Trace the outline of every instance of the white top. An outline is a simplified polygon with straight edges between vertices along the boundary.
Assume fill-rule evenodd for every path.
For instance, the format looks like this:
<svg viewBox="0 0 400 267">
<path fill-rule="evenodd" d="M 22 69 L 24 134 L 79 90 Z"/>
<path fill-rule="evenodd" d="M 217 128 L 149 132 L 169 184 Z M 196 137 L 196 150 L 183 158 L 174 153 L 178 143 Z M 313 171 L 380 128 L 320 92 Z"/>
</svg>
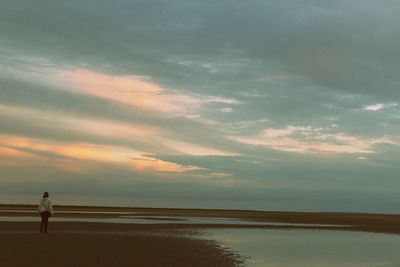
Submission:
<svg viewBox="0 0 400 267">
<path fill-rule="evenodd" d="M 38 209 L 39 213 L 46 211 L 49 211 L 50 213 L 54 213 L 53 212 L 52 204 L 49 198 L 42 198 L 39 204 Z"/>
</svg>

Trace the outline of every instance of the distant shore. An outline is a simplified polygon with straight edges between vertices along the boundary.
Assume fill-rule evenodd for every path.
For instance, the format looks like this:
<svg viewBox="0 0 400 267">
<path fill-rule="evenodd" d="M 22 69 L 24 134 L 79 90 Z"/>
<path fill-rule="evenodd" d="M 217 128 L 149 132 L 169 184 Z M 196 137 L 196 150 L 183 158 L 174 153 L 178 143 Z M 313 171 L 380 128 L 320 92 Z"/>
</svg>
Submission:
<svg viewBox="0 0 400 267">
<path fill-rule="evenodd" d="M 149 219 L 164 216 L 172 217 L 177 219 L 190 217 L 205 218 L 227 218 L 241 220 L 241 224 L 214 224 L 210 223 L 204 224 L 190 224 L 169 222 L 168 224 L 158 225 L 162 228 L 196 229 L 213 228 L 256 228 L 279 229 L 301 229 L 359 231 L 400 234 L 400 214 L 359 213 L 339 212 L 290 212 L 268 211 L 236 210 L 208 209 L 182 209 L 174 208 L 114 207 L 72 206 L 54 205 L 55 217 L 64 218 L 76 217 L 93 218 L 117 218 L 123 215 L 128 215 L 133 218 L 145 218 Z M 0 204 L 0 216 L 37 216 L 36 205 L 12 205 Z M 255 222 L 261 223 L 255 226 Z"/>
</svg>

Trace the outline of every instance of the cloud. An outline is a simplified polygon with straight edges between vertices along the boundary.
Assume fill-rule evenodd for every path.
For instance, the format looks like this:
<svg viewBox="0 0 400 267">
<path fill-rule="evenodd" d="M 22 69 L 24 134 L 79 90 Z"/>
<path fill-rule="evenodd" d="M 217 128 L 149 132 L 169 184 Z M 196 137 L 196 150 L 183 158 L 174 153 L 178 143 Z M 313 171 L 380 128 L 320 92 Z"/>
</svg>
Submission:
<svg viewBox="0 0 400 267">
<path fill-rule="evenodd" d="M 178 151 L 176 152 L 182 153 L 193 156 L 235 156 L 239 155 L 239 154 L 231 152 L 219 150 L 217 149 L 204 146 L 191 143 L 183 142 L 181 141 L 165 139 L 161 142 L 171 148 L 174 151 Z"/>
<path fill-rule="evenodd" d="M 199 174 L 194 175 L 196 178 L 211 184 L 223 186 L 236 185 L 242 184 L 241 183 L 241 181 L 233 178 L 231 173 L 224 173 L 219 173 Z"/>
<path fill-rule="evenodd" d="M 287 152 L 306 154 L 336 155 L 343 154 L 367 154 L 376 153 L 375 145 L 382 144 L 399 145 L 388 137 L 370 138 L 366 138 L 348 135 L 341 133 L 324 133 L 327 129 L 307 127 L 289 125 L 285 128 L 281 129 L 267 129 L 255 136 L 230 136 L 230 138 L 236 141 L 252 145 L 261 145 L 276 150 Z"/>
<path fill-rule="evenodd" d="M 52 112 L 22 107 L 0 105 L 0 134 L 16 135 L 45 140 L 58 142 L 73 143 L 95 143 L 105 145 L 118 146 L 132 148 L 150 153 L 153 152 L 164 153 L 169 150 L 166 146 L 156 140 L 157 136 L 163 134 L 159 126 L 125 121 L 120 121 L 109 118 L 101 118 L 100 113 L 95 117 L 87 116 L 88 114 L 81 116 L 55 111 Z"/>
<path fill-rule="evenodd" d="M 375 111 L 380 110 L 385 106 L 382 104 L 374 104 L 376 105 L 371 105 L 364 107 L 364 110 Z"/>
<path fill-rule="evenodd" d="M 0 155 L 1 155 L 8 158 L 17 158 L 15 159 L 22 158 L 39 158 L 32 154 L 26 152 L 20 151 L 17 149 L 6 147 L 0 146 Z M 17 162 L 13 161 L 15 164 L 19 164 Z"/>
<path fill-rule="evenodd" d="M 0 77 L 1 86 L 0 91 L 0 109 L 4 112 L 0 112 L 0 131 L 4 133 L 31 136 L 35 138 L 72 142 L 91 142 L 132 147 L 140 149 L 149 153 L 167 153 L 168 149 L 155 137 L 162 137 L 166 139 L 179 140 L 218 150 L 223 150 L 227 142 L 219 132 L 189 115 L 177 118 L 173 112 L 172 116 L 166 116 L 166 112 L 146 109 L 105 98 L 81 93 L 79 88 L 71 89 L 45 86 L 41 84 L 31 83 Z M 225 101 L 224 98 L 218 98 L 204 95 L 198 98 L 205 105 L 211 101 Z M 200 115 L 190 114 L 196 117 Z M 46 81 L 40 82 L 46 84 Z"/>
<path fill-rule="evenodd" d="M 220 108 L 219 111 L 225 113 L 229 113 L 233 112 L 233 109 L 228 107 L 224 107 L 226 108 Z"/>
<path fill-rule="evenodd" d="M 131 158 L 131 165 L 135 170 L 142 171 L 148 171 L 167 172 L 178 173 L 194 171 L 203 170 L 204 168 L 188 165 L 189 166 L 184 166 L 176 163 L 165 161 L 159 159 L 148 157 L 144 157 L 140 158 Z"/>
<path fill-rule="evenodd" d="M 147 109 L 174 115 L 176 116 L 194 113 L 204 104 L 209 103 L 240 104 L 238 100 L 219 97 L 193 95 L 180 93 L 176 91 L 166 89 L 155 83 L 150 81 L 148 77 L 134 76 L 118 76 L 95 72 L 84 69 L 77 69 L 70 71 L 60 71 L 59 78 L 63 84 L 66 82 L 83 93 L 100 97 Z"/>
<path fill-rule="evenodd" d="M 267 76 L 299 77 L 310 82 L 311 86 L 318 85 L 324 90 L 338 90 L 358 94 L 366 94 L 387 99 L 397 98 L 396 92 L 399 84 L 396 52 L 400 42 L 397 31 L 399 4 L 395 1 L 337 1 L 333 4 L 324 4 L 320 1 L 306 0 L 301 2 L 279 1 L 238 1 L 222 0 L 217 2 L 207 1 L 200 2 L 170 0 L 168 4 L 160 0 L 152 0 L 149 5 L 138 1 L 116 0 L 114 7 L 106 1 L 88 1 L 84 4 L 77 0 L 64 3 L 45 1 L 31 5 L 22 0 L 17 0 L 12 3 L 3 4 L 1 29 L 4 55 L 33 55 L 44 60 L 70 66 L 82 66 L 102 72 L 107 69 L 123 75 L 135 73 L 139 76 L 152 77 L 156 83 L 165 85 L 169 88 L 180 88 L 211 92 L 217 89 L 227 92 L 233 90 L 240 91 L 254 85 L 253 79 L 263 79 Z M 230 89 L 221 88 L 225 84 Z M 267 80 L 263 85 L 270 84 Z"/>
<path fill-rule="evenodd" d="M 67 115 L 62 115 L 24 107 L 0 105 L 0 113 L 9 114 L 14 120 L 21 119 L 28 119 L 38 124 L 56 126 L 57 128 L 61 127 L 64 131 L 71 132 L 75 131 L 94 136 L 100 136 L 125 139 L 130 138 L 139 138 L 152 137 L 159 133 L 160 127 L 134 123 L 126 123 L 98 118 L 85 118 Z"/>
<path fill-rule="evenodd" d="M 97 96 L 140 107 L 146 109 L 156 110 L 156 111 L 180 114 L 189 112 L 189 108 L 194 108 L 199 105 L 199 101 L 189 95 L 175 94 L 168 92 L 159 85 L 151 82 L 146 77 L 130 76 L 116 76 L 93 72 L 81 69 L 69 71 L 64 71 L 60 73 L 60 79 L 63 82 L 69 82 L 71 86 L 77 88 L 84 93 Z"/>
<path fill-rule="evenodd" d="M 372 111 L 380 111 L 378 110 L 394 107 L 399 105 L 396 103 L 390 103 L 386 104 L 378 103 L 379 104 L 369 105 L 365 106 L 363 109 L 363 110 Z"/>
<path fill-rule="evenodd" d="M 131 167 L 135 170 L 140 171 L 152 170 L 158 172 L 185 172 L 204 169 L 196 166 L 184 166 L 176 163 L 164 161 L 153 157 L 142 155 L 145 153 L 130 149 L 113 146 L 100 145 L 88 143 L 71 143 L 51 142 L 46 140 L 34 139 L 21 136 L 14 136 L 0 135 L 0 142 L 1 152 L 3 156 L 11 155 L 18 158 L 35 155 L 42 155 L 47 152 L 51 158 L 51 155 L 61 157 L 78 160 L 99 162 L 101 163 Z"/>
</svg>

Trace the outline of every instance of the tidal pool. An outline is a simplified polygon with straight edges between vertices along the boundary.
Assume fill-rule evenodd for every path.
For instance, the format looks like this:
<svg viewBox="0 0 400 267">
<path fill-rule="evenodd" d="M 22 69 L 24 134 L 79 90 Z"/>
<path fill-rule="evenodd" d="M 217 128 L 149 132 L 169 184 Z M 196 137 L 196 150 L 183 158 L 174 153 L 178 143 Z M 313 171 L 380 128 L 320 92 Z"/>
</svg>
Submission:
<svg viewBox="0 0 400 267">
<path fill-rule="evenodd" d="M 229 250 L 237 252 L 242 255 L 246 256 L 245 267 L 268 267 L 272 266 L 295 267 L 322 267 L 326 266 L 343 267 L 377 267 L 400 266 L 400 256 L 399 252 L 400 244 L 400 235 L 381 234 L 345 231 L 325 231 L 303 230 L 271 230 L 249 229 L 218 229 L 207 231 L 206 238 L 210 238 L 216 240 L 223 246 Z"/>
</svg>

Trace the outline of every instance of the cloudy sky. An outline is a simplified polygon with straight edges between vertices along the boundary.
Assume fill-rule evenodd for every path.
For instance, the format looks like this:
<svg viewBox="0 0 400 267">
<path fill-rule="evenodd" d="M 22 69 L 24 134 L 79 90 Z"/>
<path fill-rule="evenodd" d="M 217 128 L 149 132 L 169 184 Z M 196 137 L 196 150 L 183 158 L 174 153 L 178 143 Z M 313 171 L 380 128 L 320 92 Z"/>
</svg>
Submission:
<svg viewBox="0 0 400 267">
<path fill-rule="evenodd" d="M 235 0 L 72 0 L 64 1 L 42 0 L 0 0 L 0 202 L 26 203 L 37 200 L 43 190 L 49 190 L 55 202 L 65 204 L 128 205 L 175 207 L 234 208 L 273 210 L 309 210 L 398 211 L 400 199 L 400 16 L 399 1 L 339 0 L 335 1 Z"/>
</svg>

